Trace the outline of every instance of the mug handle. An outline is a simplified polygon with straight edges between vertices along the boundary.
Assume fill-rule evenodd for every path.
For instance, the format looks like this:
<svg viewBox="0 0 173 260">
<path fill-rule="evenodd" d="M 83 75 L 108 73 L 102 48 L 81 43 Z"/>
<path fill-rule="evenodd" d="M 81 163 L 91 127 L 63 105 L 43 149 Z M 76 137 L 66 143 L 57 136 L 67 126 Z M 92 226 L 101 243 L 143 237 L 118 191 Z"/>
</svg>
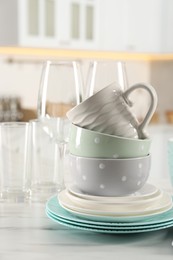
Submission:
<svg viewBox="0 0 173 260">
<path fill-rule="evenodd" d="M 147 137 L 146 136 L 143 131 L 146 126 L 147 126 L 153 115 L 155 111 L 157 105 L 158 97 L 157 99 L 157 94 L 155 90 L 151 85 L 142 83 L 138 83 L 132 86 L 124 92 L 123 93 L 122 95 L 128 105 L 132 106 L 132 103 L 128 98 L 131 93 L 132 92 L 137 89 L 141 88 L 146 90 L 149 94 L 151 99 L 151 102 L 148 110 L 145 117 L 141 123 L 139 124 L 137 129 L 136 129 L 138 133 L 139 138 L 143 139 Z"/>
</svg>

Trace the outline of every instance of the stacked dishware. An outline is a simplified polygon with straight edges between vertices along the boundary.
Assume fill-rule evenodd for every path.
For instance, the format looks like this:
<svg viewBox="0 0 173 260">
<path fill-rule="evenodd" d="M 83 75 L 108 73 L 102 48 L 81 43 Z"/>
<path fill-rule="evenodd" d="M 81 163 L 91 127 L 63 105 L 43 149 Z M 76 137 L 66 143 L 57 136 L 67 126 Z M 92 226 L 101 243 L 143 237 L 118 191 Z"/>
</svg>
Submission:
<svg viewBox="0 0 173 260">
<path fill-rule="evenodd" d="M 157 96 L 153 87 L 145 84 L 136 84 L 124 92 L 122 91 L 117 83 L 113 83 L 106 87 L 79 104 L 68 112 L 67 116 L 71 123 L 70 137 L 69 142 L 69 173 L 71 177 L 71 181 L 64 190 L 59 193 L 58 196 L 50 199 L 47 204 L 47 213 L 49 217 L 62 224 L 77 228 L 90 230 L 99 232 L 118 233 L 138 232 L 156 230 L 173 224 L 172 200 L 171 196 L 154 185 L 147 182 L 150 173 L 151 161 L 151 156 L 150 149 L 152 141 L 150 137 L 146 134 L 145 129 L 149 122 L 155 110 L 157 103 Z M 151 100 L 147 114 L 143 121 L 140 124 L 130 109 L 132 105 L 129 96 L 132 92 L 139 88 L 144 88 L 149 94 Z M 164 220 L 160 221 L 158 216 L 162 215 Z M 172 213 L 172 220 L 170 216 Z"/>
<path fill-rule="evenodd" d="M 141 188 L 145 183 L 149 175 L 151 159 L 150 150 L 151 140 L 144 131 L 144 127 L 155 110 L 157 99 L 156 93 L 151 86 L 142 85 L 136 85 L 123 92 L 116 83 L 113 83 L 106 87 L 81 103 L 67 113 L 67 115 L 72 124 L 71 129 L 69 145 L 70 155 L 70 167 L 75 185 L 83 191 L 93 195 L 108 196 L 124 196 L 135 192 Z M 130 110 L 130 101 L 128 98 L 129 94 L 139 88 L 143 88 L 147 90 L 151 96 L 151 103 L 147 114 L 142 123 L 140 125 Z"/>
</svg>

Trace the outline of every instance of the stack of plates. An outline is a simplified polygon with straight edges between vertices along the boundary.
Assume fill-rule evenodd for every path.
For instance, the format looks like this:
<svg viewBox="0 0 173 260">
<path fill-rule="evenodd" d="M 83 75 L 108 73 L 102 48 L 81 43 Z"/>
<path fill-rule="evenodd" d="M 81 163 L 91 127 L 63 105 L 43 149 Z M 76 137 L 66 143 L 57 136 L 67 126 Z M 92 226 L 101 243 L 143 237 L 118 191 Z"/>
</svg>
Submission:
<svg viewBox="0 0 173 260">
<path fill-rule="evenodd" d="M 141 190 L 129 196 L 121 197 L 112 197 L 92 196 L 84 193 L 74 186 L 64 190 L 57 196 L 50 198 L 46 205 L 46 212 L 49 218 L 61 224 L 71 227 L 86 230 L 105 233 L 134 233 L 152 231 L 170 227 L 173 226 L 173 217 L 172 196 L 152 185 L 147 183 Z"/>
</svg>

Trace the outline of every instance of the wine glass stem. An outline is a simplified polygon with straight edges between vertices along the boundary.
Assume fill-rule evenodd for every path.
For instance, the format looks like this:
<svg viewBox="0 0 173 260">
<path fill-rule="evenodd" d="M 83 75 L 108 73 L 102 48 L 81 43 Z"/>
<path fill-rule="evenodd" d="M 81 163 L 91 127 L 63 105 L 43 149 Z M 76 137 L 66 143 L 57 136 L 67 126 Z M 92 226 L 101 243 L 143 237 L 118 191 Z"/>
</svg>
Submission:
<svg viewBox="0 0 173 260">
<path fill-rule="evenodd" d="M 58 143 L 59 153 L 59 178 L 60 188 L 61 190 L 65 188 L 64 177 L 64 161 L 66 149 L 66 144 L 64 143 Z"/>
</svg>

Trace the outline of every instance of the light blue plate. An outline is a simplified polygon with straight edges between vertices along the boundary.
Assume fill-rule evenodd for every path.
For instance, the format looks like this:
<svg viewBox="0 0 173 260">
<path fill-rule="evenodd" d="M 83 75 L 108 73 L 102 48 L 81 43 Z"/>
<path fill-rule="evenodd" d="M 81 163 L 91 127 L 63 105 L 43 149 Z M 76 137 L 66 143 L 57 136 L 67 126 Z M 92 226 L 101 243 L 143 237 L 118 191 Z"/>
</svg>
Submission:
<svg viewBox="0 0 173 260">
<path fill-rule="evenodd" d="M 104 227 L 103 229 L 103 226 L 86 226 L 86 225 L 70 223 L 57 217 L 57 218 L 54 217 L 46 211 L 46 213 L 49 218 L 57 223 L 58 223 L 71 228 L 78 229 L 86 231 L 90 231 L 99 233 L 116 234 L 127 234 L 138 233 L 155 231 L 168 228 L 173 226 L 173 222 L 170 224 L 166 224 L 163 226 L 162 227 L 158 226 L 150 228 L 139 228 L 141 227 L 134 229 L 124 228 L 120 228 Z"/>
<path fill-rule="evenodd" d="M 165 227 L 165 225 L 173 225 L 173 220 L 169 221 L 168 221 L 165 223 L 161 223 L 145 225 L 137 225 L 135 226 L 134 224 L 130 226 L 126 225 L 125 227 L 125 225 L 119 226 L 121 225 L 116 225 L 116 222 L 115 225 L 109 225 L 109 223 L 106 224 L 106 225 L 102 223 L 101 225 L 99 224 L 87 223 L 83 223 L 67 219 L 63 218 L 60 217 L 51 213 L 50 211 L 46 210 L 46 213 L 48 216 L 56 221 L 64 222 L 68 224 L 75 225 L 79 225 L 83 227 L 95 228 L 100 229 L 100 228 L 103 229 L 120 230 L 136 230 L 140 229 L 141 230 L 151 228 L 161 227 Z"/>
<path fill-rule="evenodd" d="M 124 218 L 117 217 L 106 217 L 106 221 L 103 215 L 101 220 L 100 221 L 100 216 L 89 216 L 89 219 L 87 219 L 85 214 L 84 218 L 80 216 L 80 217 L 73 214 L 61 207 L 58 201 L 57 196 L 53 196 L 55 197 L 50 198 L 46 205 L 46 210 L 52 218 L 53 217 L 60 219 L 61 222 L 66 221 L 64 222 L 70 221 L 70 223 L 81 225 L 87 224 L 91 226 L 105 226 L 124 227 L 128 228 L 129 227 L 138 227 L 142 228 L 141 226 L 147 227 L 148 228 L 153 225 L 156 227 L 156 225 L 161 227 L 165 225 L 172 225 L 173 221 L 173 208 L 163 213 L 151 216 L 145 217 L 134 217 L 136 218 L 128 217 L 122 217 Z"/>
</svg>

